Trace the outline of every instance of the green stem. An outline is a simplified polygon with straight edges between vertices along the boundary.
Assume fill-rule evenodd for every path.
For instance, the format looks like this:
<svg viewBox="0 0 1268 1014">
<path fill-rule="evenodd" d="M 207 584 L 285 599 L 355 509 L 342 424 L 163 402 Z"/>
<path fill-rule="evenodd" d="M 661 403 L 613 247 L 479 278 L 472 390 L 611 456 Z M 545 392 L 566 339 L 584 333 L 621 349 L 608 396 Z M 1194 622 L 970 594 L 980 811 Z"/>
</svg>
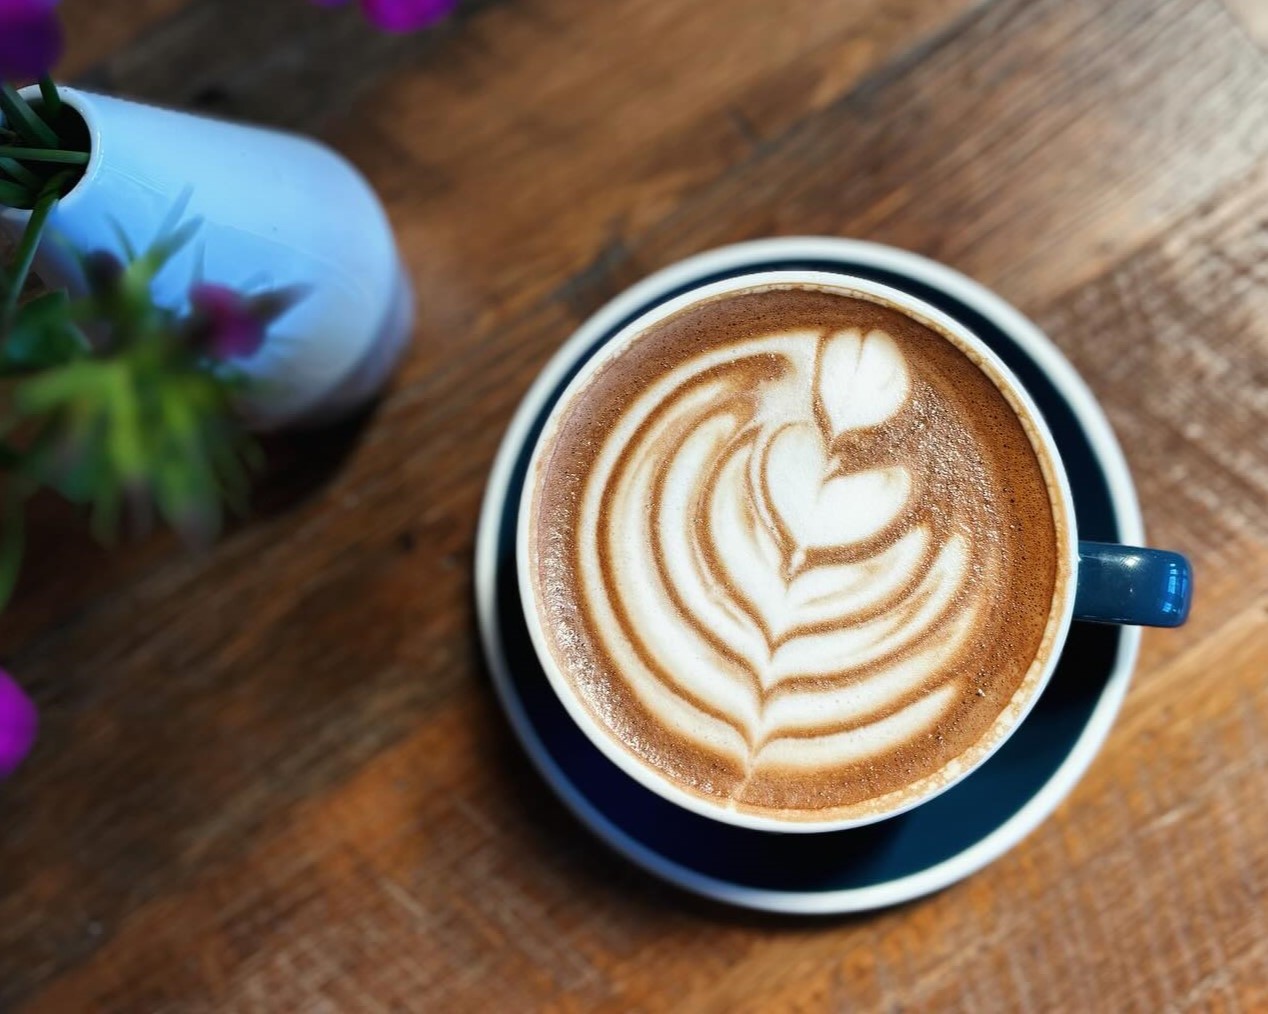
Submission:
<svg viewBox="0 0 1268 1014">
<path fill-rule="evenodd" d="M 39 87 L 44 104 L 44 111 L 46 120 L 51 127 L 61 111 L 62 101 L 56 85 L 48 75 L 44 75 L 39 82 Z"/>
<path fill-rule="evenodd" d="M 90 158 L 88 153 L 68 150 L 0 145 L 0 157 L 4 157 L 34 161 L 49 162 L 78 165 L 86 165 Z"/>
<path fill-rule="evenodd" d="M 27 187 L 12 183 L 5 180 L 0 180 L 0 206 L 6 206 L 25 210 L 31 206 L 33 192 Z"/>
<path fill-rule="evenodd" d="M 19 298 L 34 259 L 44 227 L 59 199 L 58 189 L 61 180 L 60 176 L 56 181 L 51 181 L 37 201 L 28 221 L 18 248 L 13 270 L 6 290 L 3 294 L 3 304 L 0 308 L 0 333 L 7 333 L 15 315 Z"/>
<path fill-rule="evenodd" d="M 56 133 L 34 112 L 26 101 L 10 83 L 0 83 L 0 109 L 5 115 L 10 127 L 24 138 L 30 145 L 55 149 L 61 146 Z"/>
<path fill-rule="evenodd" d="M 0 170 L 4 170 L 19 183 L 30 187 L 33 191 L 37 191 L 45 184 L 42 179 L 31 171 L 15 158 L 10 158 L 6 156 L 0 156 Z"/>
<path fill-rule="evenodd" d="M 23 553 L 24 539 L 24 502 L 18 487 L 19 479 L 11 476 L 9 488 L 5 497 L 6 504 L 3 517 L 0 521 L 0 593 L 0 612 L 5 608 L 16 584 Z"/>
<path fill-rule="evenodd" d="M 16 159 L 0 155 L 0 169 L 19 183 L 36 191 L 42 186 L 42 179 Z"/>
</svg>

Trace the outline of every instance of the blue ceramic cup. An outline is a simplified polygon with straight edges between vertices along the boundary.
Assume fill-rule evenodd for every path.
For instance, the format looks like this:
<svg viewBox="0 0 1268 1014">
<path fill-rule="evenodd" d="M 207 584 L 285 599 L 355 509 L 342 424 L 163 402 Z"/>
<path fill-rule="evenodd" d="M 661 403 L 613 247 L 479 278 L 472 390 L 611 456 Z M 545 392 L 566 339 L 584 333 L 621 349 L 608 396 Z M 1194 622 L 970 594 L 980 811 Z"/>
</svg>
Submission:
<svg viewBox="0 0 1268 1014">
<path fill-rule="evenodd" d="M 1086 541 L 1078 542 L 1079 564 L 1074 610 L 1075 620 L 1161 627 L 1177 627 L 1186 621 L 1190 608 L 1192 584 L 1191 566 L 1186 558 L 1178 553 L 1156 549 Z"/>
<path fill-rule="evenodd" d="M 810 286 L 878 302 L 916 319 L 957 345 L 993 380 L 1027 430 L 1049 487 L 1057 530 L 1059 571 L 1041 651 L 1010 701 L 980 740 L 937 772 L 892 794 L 892 799 L 867 800 L 866 811 L 820 820 L 788 820 L 743 810 L 688 792 L 634 755 L 581 700 L 554 655 L 538 599 L 539 583 L 532 546 L 534 497 L 529 493 L 521 501 L 516 542 L 517 570 L 525 620 L 538 658 L 551 686 L 574 722 L 606 757 L 637 782 L 680 807 L 732 826 L 779 832 L 826 832 L 873 823 L 924 803 L 961 781 L 993 755 L 1022 723 L 1050 679 L 1073 621 L 1176 627 L 1188 616 L 1192 582 L 1189 563 L 1179 554 L 1153 549 L 1079 540 L 1070 482 L 1055 439 L 1024 385 L 991 348 L 961 322 L 908 293 L 871 280 L 812 270 L 752 272 L 692 287 L 629 322 L 597 351 L 559 396 L 534 444 L 526 479 L 529 492 L 539 485 L 557 433 L 568 419 L 577 396 L 605 365 L 654 325 L 702 301 L 766 286 Z"/>
</svg>

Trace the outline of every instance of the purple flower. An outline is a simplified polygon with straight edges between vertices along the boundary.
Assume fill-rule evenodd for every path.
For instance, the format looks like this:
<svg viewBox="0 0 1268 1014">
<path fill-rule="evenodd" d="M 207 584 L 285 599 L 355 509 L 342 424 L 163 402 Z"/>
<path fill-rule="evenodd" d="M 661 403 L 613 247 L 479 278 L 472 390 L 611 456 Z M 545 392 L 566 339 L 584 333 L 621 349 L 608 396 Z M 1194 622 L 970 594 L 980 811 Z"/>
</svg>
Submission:
<svg viewBox="0 0 1268 1014">
<path fill-rule="evenodd" d="M 379 27 L 388 32 L 403 33 L 423 28 L 441 20 L 457 6 L 459 0 L 360 0 L 360 4 L 366 16 Z M 339 6 L 347 0 L 313 0 L 321 6 Z"/>
<path fill-rule="evenodd" d="M 55 10 L 58 0 L 0 0 L 0 79 L 21 81 L 46 75 L 60 56 L 62 49 L 62 32 Z"/>
<path fill-rule="evenodd" d="M 230 288 L 212 283 L 202 283 L 192 287 L 190 298 L 194 313 L 196 338 L 200 345 L 213 357 L 221 360 L 252 356 L 263 343 L 267 322 L 246 297 Z"/>
<path fill-rule="evenodd" d="M 16 769 L 29 751 L 35 739 L 38 722 L 35 706 L 4 670 L 0 669 L 0 780 Z"/>
</svg>

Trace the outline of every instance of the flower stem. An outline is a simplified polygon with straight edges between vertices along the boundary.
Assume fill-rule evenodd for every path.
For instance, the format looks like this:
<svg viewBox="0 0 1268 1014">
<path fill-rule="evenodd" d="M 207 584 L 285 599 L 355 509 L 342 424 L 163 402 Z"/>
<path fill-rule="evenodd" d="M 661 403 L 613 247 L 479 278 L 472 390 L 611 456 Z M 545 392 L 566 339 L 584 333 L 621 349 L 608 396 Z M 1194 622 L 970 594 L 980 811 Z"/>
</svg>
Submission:
<svg viewBox="0 0 1268 1014">
<path fill-rule="evenodd" d="M 18 488 L 18 478 L 10 477 L 10 486 L 5 497 L 5 509 L 0 521 L 0 612 L 7 604 L 17 580 L 23 553 L 24 535 L 23 499 Z"/>
<path fill-rule="evenodd" d="M 0 157 L 19 158 L 36 161 L 78 165 L 86 165 L 90 157 L 88 153 L 76 151 L 5 145 L 0 145 Z"/>
<path fill-rule="evenodd" d="M 7 290 L 2 294 L 3 304 L 0 308 L 0 334 L 6 333 L 16 313 L 18 301 L 33 262 L 44 227 L 59 199 L 58 190 L 64 177 L 60 176 L 49 182 L 35 204 L 19 244 L 13 270 L 8 282 Z"/>
<path fill-rule="evenodd" d="M 39 88 L 44 104 L 44 117 L 51 127 L 53 123 L 60 113 L 62 104 L 61 98 L 57 88 L 50 76 L 44 75 L 39 82 Z"/>
<path fill-rule="evenodd" d="M 0 180 L 0 206 L 5 206 L 22 209 L 29 208 L 32 202 L 32 192 L 28 187 L 9 182 L 5 180 Z"/>
<path fill-rule="evenodd" d="M 24 166 L 15 158 L 0 156 L 0 170 L 6 173 L 14 180 L 27 187 L 37 190 L 43 185 L 40 177 Z"/>
<path fill-rule="evenodd" d="M 0 109 L 4 114 L 11 128 L 33 145 L 56 149 L 60 147 L 60 142 L 55 132 L 34 112 L 26 101 L 10 83 L 0 83 Z"/>
</svg>

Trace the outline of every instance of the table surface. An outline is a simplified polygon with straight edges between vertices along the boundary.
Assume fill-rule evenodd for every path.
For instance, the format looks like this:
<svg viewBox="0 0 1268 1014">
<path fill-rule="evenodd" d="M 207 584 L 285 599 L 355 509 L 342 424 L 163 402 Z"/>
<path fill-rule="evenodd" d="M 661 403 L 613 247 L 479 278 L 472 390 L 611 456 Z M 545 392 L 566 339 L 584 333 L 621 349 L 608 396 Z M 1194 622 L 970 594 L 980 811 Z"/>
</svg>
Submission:
<svg viewBox="0 0 1268 1014">
<path fill-rule="evenodd" d="M 604 0 L 485 0 L 423 36 L 380 37 L 355 15 L 288 0 L 64 0 L 71 37 L 63 77 L 90 87 L 321 134 L 363 168 L 386 200 L 422 307 L 412 352 L 378 411 L 339 429 L 275 442 L 254 515 L 208 554 L 191 557 L 165 536 L 110 552 L 95 548 L 72 511 L 42 501 L 18 598 L 0 626 L 0 656 L 41 705 L 43 737 L 25 768 L 0 790 L 0 1008 L 37 1010 L 752 1009 L 1206 1010 L 1268 1008 L 1268 4 L 1261 0 L 986 0 Z M 479 499 L 500 434 L 535 373 L 578 321 L 628 284 L 677 258 L 733 240 L 783 234 L 862 236 L 919 251 L 973 275 L 1035 318 L 1102 399 L 1136 477 L 1151 541 L 1189 554 L 1199 590 L 1188 627 L 1146 634 L 1136 679 L 1105 749 L 1054 818 L 990 868 L 933 897 L 873 915 L 812 921 L 748 914 L 691 898 L 640 873 L 586 834 L 529 768 L 495 703 L 475 639 L 471 560 Z"/>
</svg>

